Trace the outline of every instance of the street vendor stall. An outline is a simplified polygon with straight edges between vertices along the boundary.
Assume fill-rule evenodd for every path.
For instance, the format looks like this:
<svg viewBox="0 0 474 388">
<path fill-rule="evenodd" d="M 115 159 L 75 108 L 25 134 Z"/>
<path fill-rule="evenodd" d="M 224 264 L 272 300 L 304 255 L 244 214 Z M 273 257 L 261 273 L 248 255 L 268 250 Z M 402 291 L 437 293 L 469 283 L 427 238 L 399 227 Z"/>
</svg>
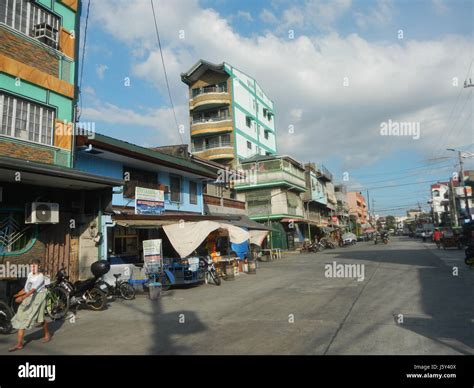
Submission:
<svg viewBox="0 0 474 388">
<path fill-rule="evenodd" d="M 241 228 L 228 223 L 212 221 L 200 221 L 196 222 L 182 222 L 170 225 L 162 226 L 169 240 L 181 258 L 185 258 L 196 253 L 204 248 L 216 264 L 218 271 L 228 279 L 233 278 L 237 264 L 237 254 L 229 249 L 228 244 L 223 246 L 221 237 L 226 237 L 228 242 L 239 244 L 248 241 L 250 237 L 249 232 Z"/>
</svg>

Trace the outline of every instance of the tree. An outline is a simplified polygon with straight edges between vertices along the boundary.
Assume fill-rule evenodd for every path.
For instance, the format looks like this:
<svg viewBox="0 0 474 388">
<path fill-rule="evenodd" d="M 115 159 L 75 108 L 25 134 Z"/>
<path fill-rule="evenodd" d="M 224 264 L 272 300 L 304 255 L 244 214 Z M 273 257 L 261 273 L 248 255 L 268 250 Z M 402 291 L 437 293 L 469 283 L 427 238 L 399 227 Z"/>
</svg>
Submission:
<svg viewBox="0 0 474 388">
<path fill-rule="evenodd" d="M 389 229 L 396 229 L 396 220 L 394 216 L 388 215 L 386 218 L 386 228 Z"/>
</svg>

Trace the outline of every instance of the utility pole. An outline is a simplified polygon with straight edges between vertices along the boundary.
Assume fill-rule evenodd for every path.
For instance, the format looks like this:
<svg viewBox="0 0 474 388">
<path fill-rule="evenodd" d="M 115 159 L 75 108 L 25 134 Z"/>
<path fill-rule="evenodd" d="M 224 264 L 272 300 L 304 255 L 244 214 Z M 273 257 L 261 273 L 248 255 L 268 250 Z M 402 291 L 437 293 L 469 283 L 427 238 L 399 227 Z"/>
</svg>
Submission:
<svg viewBox="0 0 474 388">
<path fill-rule="evenodd" d="M 370 209 L 371 211 L 370 203 L 369 190 L 367 190 L 367 204 L 368 210 L 369 222 L 370 220 Z"/>
<path fill-rule="evenodd" d="M 461 181 L 461 185 L 463 188 L 465 203 L 465 207 L 467 215 L 471 220 L 471 216 L 466 186 L 464 180 L 464 172 L 462 156 L 462 152 L 458 150 L 458 155 L 460 166 Z"/>
<path fill-rule="evenodd" d="M 465 204 L 466 215 L 468 216 L 469 220 L 471 220 L 471 216 L 466 186 L 464 180 L 464 168 L 463 155 L 462 151 L 453 149 L 454 148 L 449 148 L 446 150 L 456 152 L 457 150 L 460 167 L 460 185 L 463 189 Z M 470 87 L 474 86 L 469 78 L 469 84 L 465 81 L 464 87 Z M 456 226 L 458 226 L 457 214 L 457 210 L 456 213 Z M 456 201 L 454 194 L 454 205 Z M 453 192 L 455 191 L 453 186 Z M 456 206 L 454 209 L 456 210 Z M 470 156 L 465 156 L 468 157 Z"/>
</svg>

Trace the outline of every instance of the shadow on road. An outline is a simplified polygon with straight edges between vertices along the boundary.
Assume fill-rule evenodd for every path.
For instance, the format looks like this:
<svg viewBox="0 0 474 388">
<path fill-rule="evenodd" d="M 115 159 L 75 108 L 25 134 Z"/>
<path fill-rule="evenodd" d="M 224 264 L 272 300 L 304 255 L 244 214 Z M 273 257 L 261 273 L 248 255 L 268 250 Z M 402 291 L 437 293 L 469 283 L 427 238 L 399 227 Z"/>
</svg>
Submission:
<svg viewBox="0 0 474 388">
<path fill-rule="evenodd" d="M 416 271 L 417 278 L 419 282 L 419 298 L 424 316 L 423 317 L 404 314 L 402 323 L 397 322 L 398 316 L 394 316 L 395 322 L 405 329 L 429 338 L 462 354 L 474 354 L 474 291 L 464 277 L 472 274 L 467 274 L 468 268 L 459 268 L 459 276 L 453 276 L 453 269 L 448 266 L 431 251 L 420 246 L 420 249 L 391 249 L 390 245 L 379 247 L 367 245 L 367 250 L 350 250 L 338 252 L 331 260 L 345 260 L 369 262 L 376 264 L 405 264 L 407 268 L 400 269 L 399 275 L 392 275 L 403 277 Z M 374 303 L 377 303 L 378 296 L 374 294 Z M 400 306 L 400 311 L 404 311 L 404 306 Z M 405 299 L 408 305 L 411 300 Z"/>
</svg>

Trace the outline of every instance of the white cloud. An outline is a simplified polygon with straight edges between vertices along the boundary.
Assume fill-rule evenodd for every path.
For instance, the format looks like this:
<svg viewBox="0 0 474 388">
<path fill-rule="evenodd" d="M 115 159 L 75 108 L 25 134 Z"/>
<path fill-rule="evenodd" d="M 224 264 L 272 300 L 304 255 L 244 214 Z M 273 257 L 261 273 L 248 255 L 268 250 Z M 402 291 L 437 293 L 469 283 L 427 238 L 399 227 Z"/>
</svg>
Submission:
<svg viewBox="0 0 474 388">
<path fill-rule="evenodd" d="M 438 14 L 444 14 L 449 11 L 449 7 L 446 4 L 444 0 L 432 0 L 433 6 L 434 4 L 435 12 Z"/>
<path fill-rule="evenodd" d="M 356 12 L 355 14 L 356 24 L 361 28 L 365 28 L 371 25 L 380 26 L 390 23 L 394 15 L 395 11 L 392 0 L 378 0 L 376 6 L 369 9 L 367 13 Z"/>
<path fill-rule="evenodd" d="M 107 65 L 103 64 L 100 64 L 96 65 L 96 73 L 99 79 L 103 80 L 106 70 L 108 70 L 109 69 Z"/>
<path fill-rule="evenodd" d="M 237 13 L 237 17 L 247 21 L 249 22 L 253 22 L 254 20 L 250 12 L 244 11 L 239 10 Z"/>
<path fill-rule="evenodd" d="M 270 24 L 275 24 L 278 22 L 278 18 L 269 10 L 265 8 L 265 9 L 262 10 L 259 16 L 262 22 Z"/>
<path fill-rule="evenodd" d="M 160 10 L 158 19 L 168 73 L 180 123 L 188 123 L 187 100 L 187 89 L 180 79 L 180 73 L 186 71 L 200 58 L 217 63 L 225 61 L 255 77 L 275 103 L 277 114 L 276 120 L 279 152 L 292 154 L 303 161 L 322 160 L 335 155 L 344 162 L 343 168 L 372 163 L 401 149 L 411 149 L 426 153 L 439 145 L 441 138 L 445 144 L 472 144 L 471 135 L 464 130 L 442 135 L 450 124 L 447 119 L 460 87 L 452 87 L 452 77 L 459 77 L 462 83 L 472 52 L 472 42 L 457 35 L 429 41 L 398 41 L 395 36 L 393 42 L 377 43 L 368 41 L 355 34 L 344 36 L 331 32 L 316 36 L 299 35 L 293 40 L 282 38 L 271 32 L 250 38 L 239 35 L 225 19 L 212 9 L 202 9 L 195 0 L 156 1 L 155 8 Z M 167 98 L 162 68 L 148 2 L 114 1 L 114 8 L 105 0 L 94 4 L 94 23 L 138 53 L 132 60 L 132 74 L 151 82 Z M 292 6 L 285 15 L 285 23 L 291 21 L 307 27 L 316 24 L 305 10 L 322 13 L 317 18 L 327 17 L 326 26 L 346 12 L 351 2 L 342 0 L 334 2 L 308 1 L 302 13 Z M 419 121 L 423 123 L 420 140 L 380 136 L 380 123 L 389 119 L 401 121 Z M 138 122 L 153 124 L 167 139 L 171 123 L 162 110 L 160 114 L 151 111 L 146 117 L 137 117 Z M 108 116 L 114 116 L 116 109 L 106 105 L 101 107 Z M 186 39 L 178 40 L 178 32 L 181 28 L 186 32 Z M 382 7 L 377 20 L 382 21 L 387 8 Z M 466 120 L 467 108 L 460 116 L 460 123 Z M 428 117 L 435 115 L 440 121 L 428 122 Z M 349 78 L 349 86 L 343 86 L 344 76 Z M 294 125 L 294 134 L 287 131 L 290 124 Z M 166 125 L 157 124 L 157 120 L 166 120 Z M 88 111 L 100 117 L 101 111 Z M 271 20 L 270 11 L 264 17 Z"/>
</svg>

